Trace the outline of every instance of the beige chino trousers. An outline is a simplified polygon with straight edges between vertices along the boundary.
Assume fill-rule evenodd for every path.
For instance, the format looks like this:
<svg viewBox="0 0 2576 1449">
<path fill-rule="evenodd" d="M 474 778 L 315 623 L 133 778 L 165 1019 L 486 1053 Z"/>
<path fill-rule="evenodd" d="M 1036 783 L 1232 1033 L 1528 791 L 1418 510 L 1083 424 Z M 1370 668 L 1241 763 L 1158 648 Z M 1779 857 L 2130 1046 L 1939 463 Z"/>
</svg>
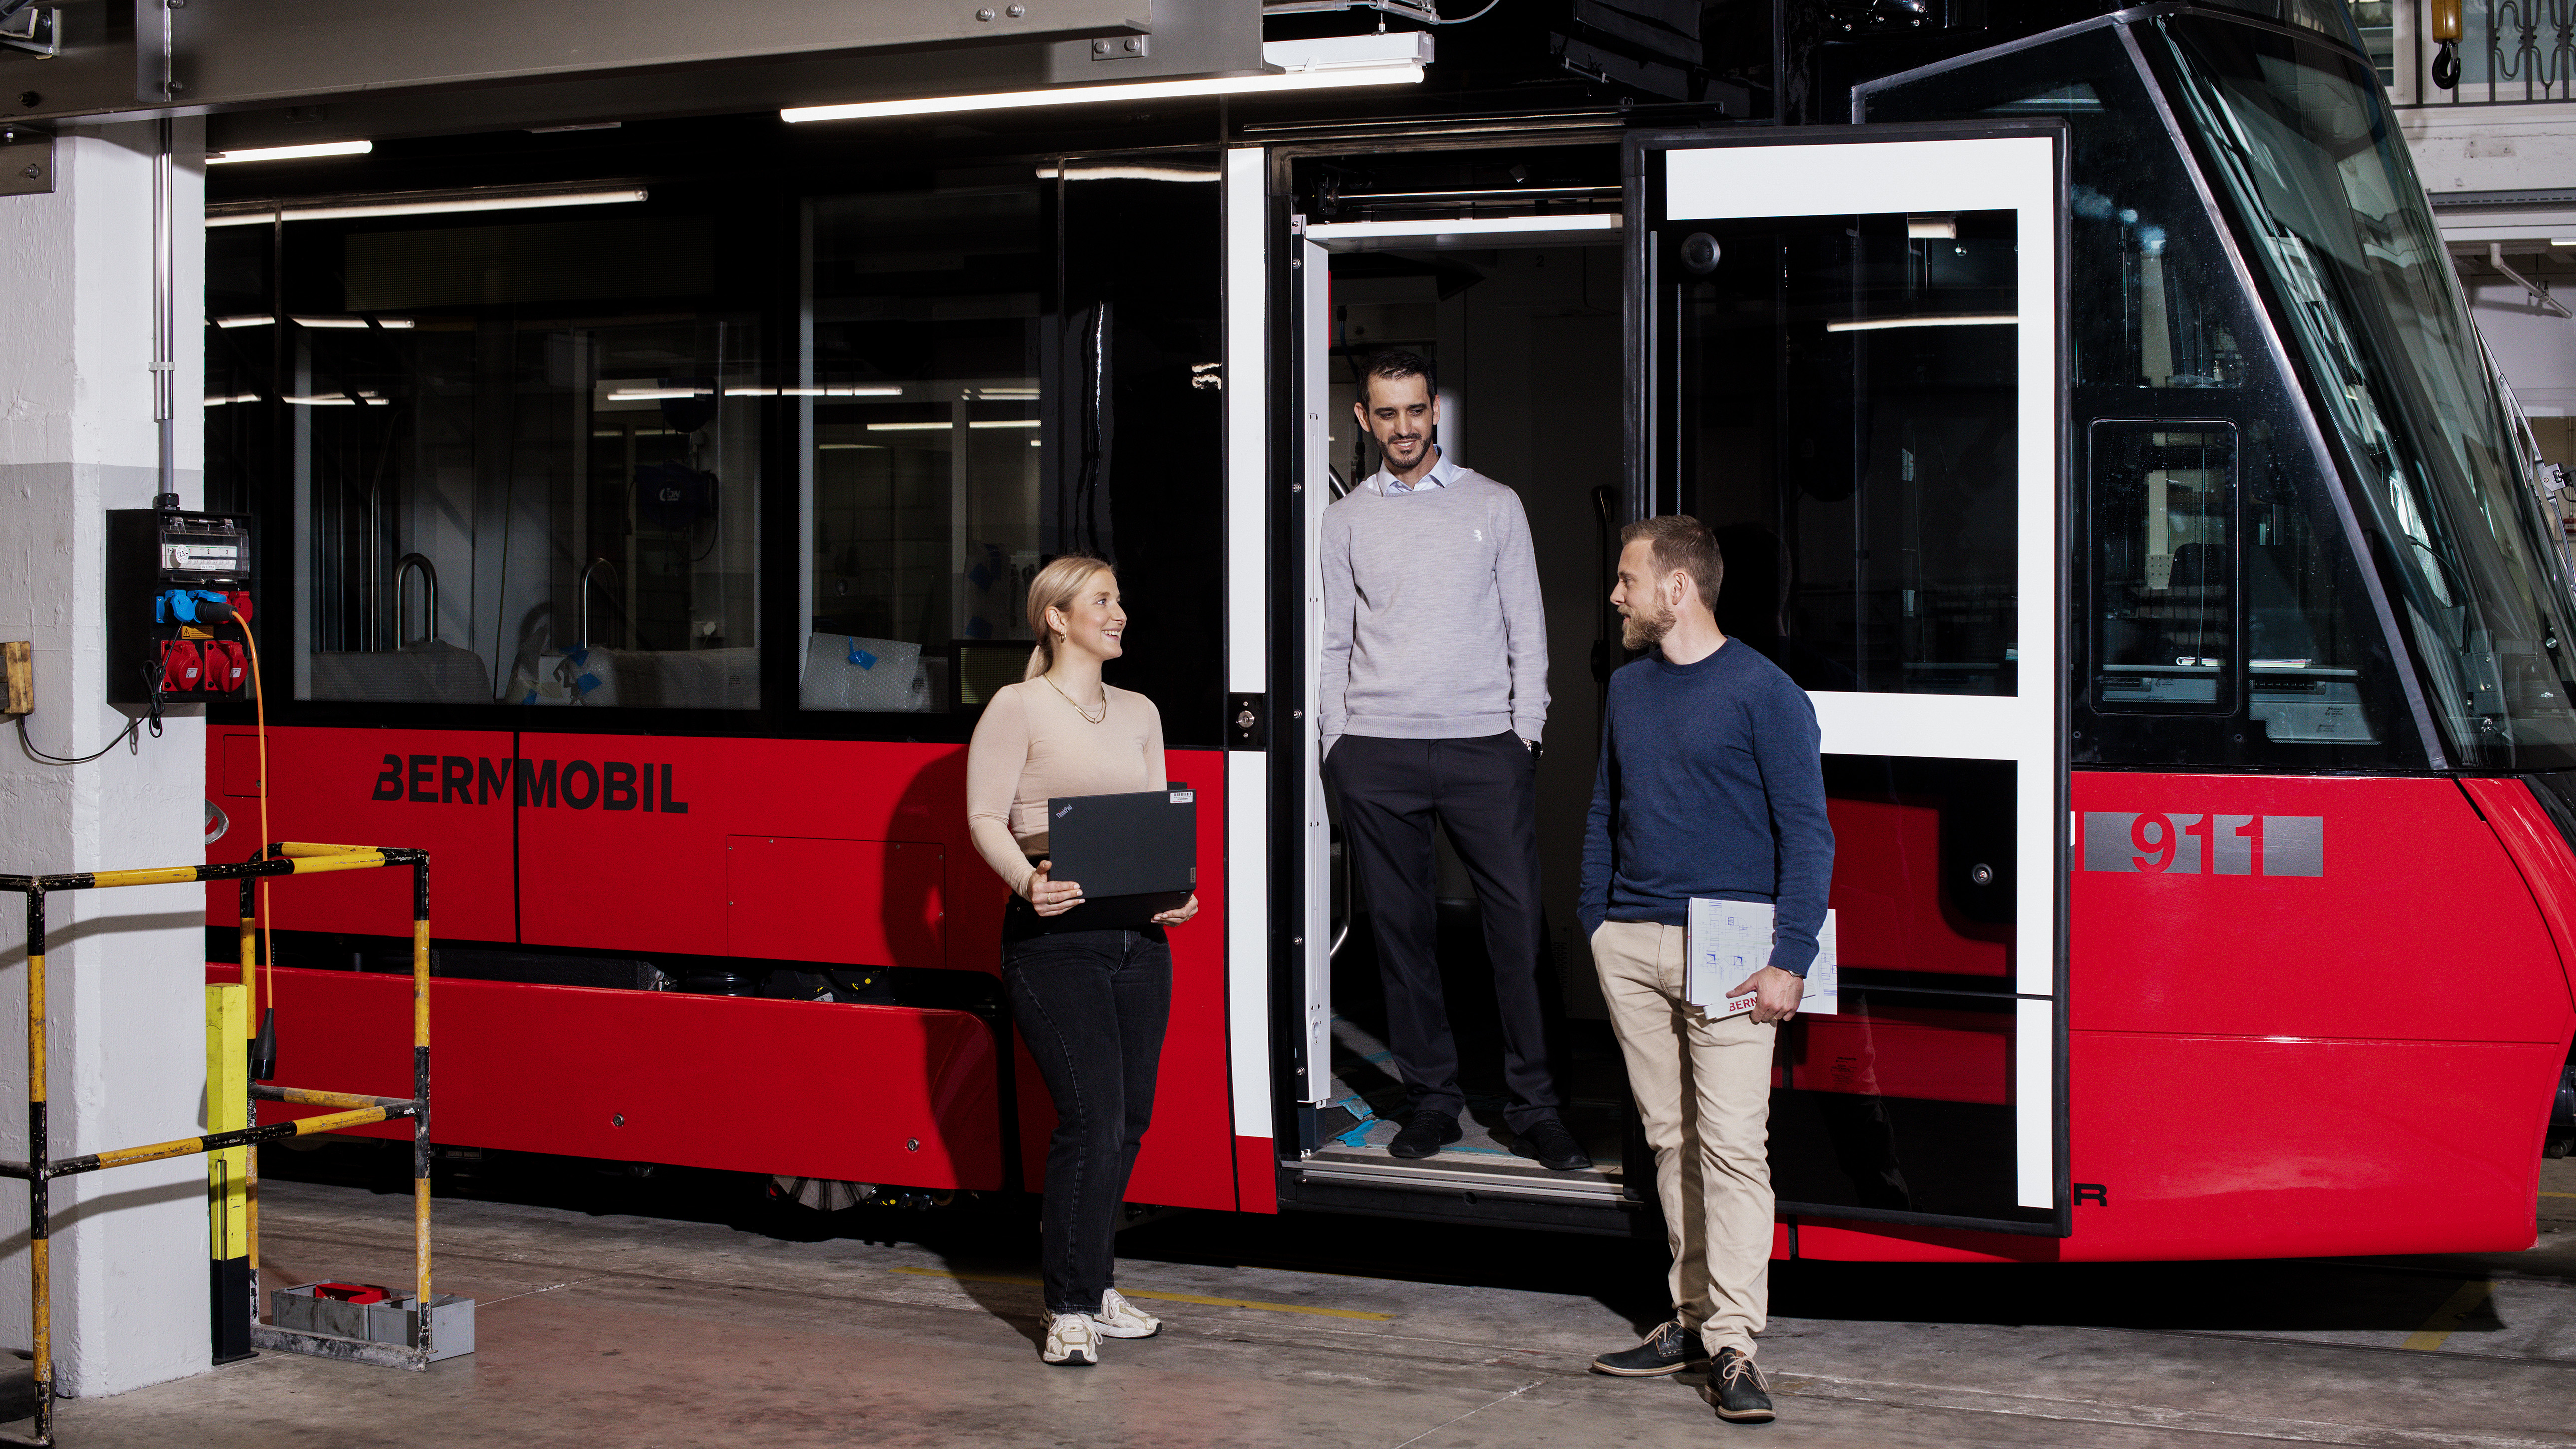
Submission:
<svg viewBox="0 0 2576 1449">
<path fill-rule="evenodd" d="M 1648 1141 L 1656 1157 L 1656 1181 L 1671 1250 L 1670 1290 L 1675 1313 L 1685 1327 L 1699 1332 L 1711 1355 L 1729 1346 L 1750 1357 L 1767 1318 L 1768 1267 L 1774 1238 L 1774 1200 L 1767 1162 L 1767 1124 L 1776 1024 L 1755 1024 L 1748 1014 L 1713 1021 L 1686 997 L 1686 930 L 1656 923 L 1608 921 L 1591 938 L 1593 957 Z"/>
</svg>

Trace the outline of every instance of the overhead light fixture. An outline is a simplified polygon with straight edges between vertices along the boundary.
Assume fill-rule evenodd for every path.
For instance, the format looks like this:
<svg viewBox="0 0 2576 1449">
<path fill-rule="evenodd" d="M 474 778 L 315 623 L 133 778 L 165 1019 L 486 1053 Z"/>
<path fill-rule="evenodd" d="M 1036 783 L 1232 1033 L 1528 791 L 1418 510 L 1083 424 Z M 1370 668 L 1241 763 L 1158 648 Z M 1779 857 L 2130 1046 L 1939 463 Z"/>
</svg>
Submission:
<svg viewBox="0 0 2576 1449">
<path fill-rule="evenodd" d="M 1039 167 L 1036 172 L 1037 179 L 1076 181 L 1103 180 L 1135 180 L 1190 183 L 1213 183 L 1221 180 L 1221 170 L 1215 167 L 1196 168 L 1172 166 L 1132 165 L 1068 165 Z"/>
<path fill-rule="evenodd" d="M 373 147 L 372 140 L 355 140 L 262 148 L 249 148 L 207 153 L 204 158 L 206 164 L 231 164 L 371 154 Z"/>
<path fill-rule="evenodd" d="M 255 393 L 223 396 L 210 396 L 204 399 L 204 406 L 209 407 L 246 403 L 255 403 L 261 400 L 260 395 Z"/>
<path fill-rule="evenodd" d="M 788 108 L 779 114 L 788 123 L 880 118 L 1100 103 L 1203 98 L 1244 94 L 1420 83 L 1433 56 L 1433 37 L 1427 31 L 1263 43 L 1263 63 L 1281 68 L 1271 73 L 1042 88 L 1025 90 Z"/>
<path fill-rule="evenodd" d="M 899 386 L 873 386 L 869 387 L 778 388 L 751 387 L 726 389 L 726 395 L 733 397 L 899 397 L 904 390 Z"/>
<path fill-rule="evenodd" d="M 629 388 L 612 390 L 606 395 L 609 401 L 654 401 L 686 399 L 713 395 L 711 389 L 683 388 Z"/>
<path fill-rule="evenodd" d="M 890 422 L 866 424 L 869 431 L 915 431 L 950 430 L 956 425 L 951 422 Z M 966 425 L 973 429 L 1019 429 L 1036 428 L 1041 425 L 1038 419 L 1009 419 L 1005 420 L 974 420 Z"/>
<path fill-rule="evenodd" d="M 1951 315 L 1927 315 L 1835 320 L 1826 322 L 1826 331 L 1830 333 L 1902 329 L 1907 328 L 1994 325 L 2016 325 L 2021 320 L 2017 314 L 1955 314 Z"/>
<path fill-rule="evenodd" d="M 288 318 L 299 326 L 318 329 L 366 329 L 374 327 L 392 330 L 410 330 L 415 326 L 412 318 L 378 318 L 335 316 L 298 316 Z M 268 323 L 268 318 L 221 321 L 220 326 L 243 326 Z"/>
<path fill-rule="evenodd" d="M 335 407 L 358 406 L 357 401 L 343 394 L 336 394 L 313 396 L 286 396 L 281 400 L 290 405 L 322 407 Z"/>
<path fill-rule="evenodd" d="M 275 319 L 270 314 L 229 316 L 212 319 L 214 325 L 220 329 L 234 329 L 257 326 L 271 325 Z"/>
<path fill-rule="evenodd" d="M 642 187 L 591 188 L 560 187 L 479 188 L 447 192 L 388 193 L 306 201 L 279 200 L 225 203 L 208 207 L 204 224 L 209 227 L 267 224 L 279 222 L 532 209 L 639 202 L 649 199 L 649 190 Z"/>
</svg>

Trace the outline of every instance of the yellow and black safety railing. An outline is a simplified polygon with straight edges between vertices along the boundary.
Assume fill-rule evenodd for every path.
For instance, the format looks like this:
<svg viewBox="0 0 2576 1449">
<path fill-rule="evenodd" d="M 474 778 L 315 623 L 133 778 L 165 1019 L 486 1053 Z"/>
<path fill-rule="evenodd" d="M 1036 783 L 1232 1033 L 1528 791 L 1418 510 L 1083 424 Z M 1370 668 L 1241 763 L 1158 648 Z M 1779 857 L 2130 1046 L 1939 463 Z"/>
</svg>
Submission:
<svg viewBox="0 0 2576 1449">
<path fill-rule="evenodd" d="M 0 1177 L 23 1179 L 30 1187 L 29 1230 L 35 1414 L 35 1445 L 53 1444 L 54 1394 L 50 1300 L 50 1183 L 60 1177 L 188 1155 L 228 1153 L 266 1141 L 339 1131 L 407 1117 L 413 1128 L 415 1263 L 419 1342 L 413 1346 L 425 1361 L 431 1348 L 430 1133 L 429 854 L 421 849 L 286 842 L 269 845 L 250 861 L 52 875 L 0 875 L 0 889 L 26 895 L 27 962 L 28 1161 L 0 1161 Z M 256 959 L 253 884 L 260 879 L 377 868 L 409 868 L 413 874 L 413 1096 L 407 1100 L 251 1083 L 250 1099 L 336 1109 L 324 1115 L 261 1126 L 252 1108 L 245 1126 L 181 1139 L 57 1159 L 50 1156 L 47 1090 L 47 898 L 55 892 L 238 879 L 242 884 L 242 959 L 246 981 Z M 256 1307 L 246 1278 L 239 1310 L 245 1325 Z M 247 1199 L 245 1217 L 255 1225 L 255 1197 Z"/>
</svg>

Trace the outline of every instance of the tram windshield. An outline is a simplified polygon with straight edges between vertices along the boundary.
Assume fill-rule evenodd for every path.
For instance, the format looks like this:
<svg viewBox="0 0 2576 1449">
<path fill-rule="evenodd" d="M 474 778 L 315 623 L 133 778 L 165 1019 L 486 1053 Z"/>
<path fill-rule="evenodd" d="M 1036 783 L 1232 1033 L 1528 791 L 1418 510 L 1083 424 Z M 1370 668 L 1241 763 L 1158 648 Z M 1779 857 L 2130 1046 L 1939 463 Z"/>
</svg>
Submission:
<svg viewBox="0 0 2576 1449">
<path fill-rule="evenodd" d="M 2576 762 L 2576 637 L 2571 637 L 2569 599 L 2536 528 L 2499 397 L 2402 139 L 2364 62 L 2337 49 L 2277 32 L 2182 16 L 2140 30 L 2142 39 L 2160 35 L 2177 73 L 2180 110 L 2204 138 L 2224 203 L 2234 209 L 2286 306 L 2286 332 L 2304 356 L 2345 459 L 2363 528 L 2400 596 L 2392 601 L 2432 694 L 2426 702 L 2461 765 L 2557 769 Z"/>
</svg>

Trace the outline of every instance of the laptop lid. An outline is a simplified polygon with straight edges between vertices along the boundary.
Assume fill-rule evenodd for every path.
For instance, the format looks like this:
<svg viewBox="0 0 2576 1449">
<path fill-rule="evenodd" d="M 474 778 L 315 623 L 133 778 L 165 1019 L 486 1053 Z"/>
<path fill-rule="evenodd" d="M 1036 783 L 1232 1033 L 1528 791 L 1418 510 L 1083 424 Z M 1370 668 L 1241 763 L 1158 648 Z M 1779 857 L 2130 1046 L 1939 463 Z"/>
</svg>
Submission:
<svg viewBox="0 0 2576 1449">
<path fill-rule="evenodd" d="M 1185 784 L 1174 782 L 1163 790 L 1105 795 L 1051 798 L 1048 805 L 1051 879 L 1081 884 L 1086 901 L 1095 903 L 1137 897 L 1167 898 L 1158 910 L 1182 905 L 1195 888 L 1195 793 Z"/>
</svg>

